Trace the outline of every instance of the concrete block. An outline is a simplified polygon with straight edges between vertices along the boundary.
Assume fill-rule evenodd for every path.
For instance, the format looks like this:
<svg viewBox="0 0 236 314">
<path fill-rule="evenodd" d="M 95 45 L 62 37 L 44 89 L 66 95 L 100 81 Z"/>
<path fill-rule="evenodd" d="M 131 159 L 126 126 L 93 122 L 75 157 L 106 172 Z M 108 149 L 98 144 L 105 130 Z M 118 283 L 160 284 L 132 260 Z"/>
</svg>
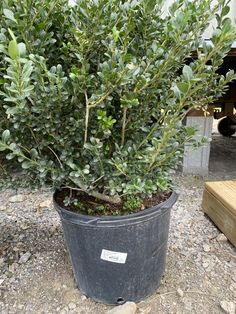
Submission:
<svg viewBox="0 0 236 314">
<path fill-rule="evenodd" d="M 183 159 L 183 173 L 196 174 L 204 176 L 208 174 L 209 161 L 210 151 L 210 143 L 206 143 L 205 145 L 195 150 L 194 151 L 190 144 L 186 144 L 185 149 L 185 155 Z M 213 116 L 203 117 L 205 116 L 187 116 L 185 120 L 186 126 L 192 127 L 196 127 L 198 130 L 195 136 L 196 139 L 200 139 L 204 136 L 211 138 L 212 129 L 213 123 Z"/>
</svg>

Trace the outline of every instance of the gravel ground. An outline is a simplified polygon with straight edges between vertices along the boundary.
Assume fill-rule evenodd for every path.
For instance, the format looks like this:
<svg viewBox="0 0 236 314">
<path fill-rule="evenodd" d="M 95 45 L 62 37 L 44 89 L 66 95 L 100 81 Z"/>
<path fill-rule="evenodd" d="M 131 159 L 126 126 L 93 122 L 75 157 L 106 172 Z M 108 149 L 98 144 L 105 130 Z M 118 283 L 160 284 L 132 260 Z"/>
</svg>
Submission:
<svg viewBox="0 0 236 314">
<path fill-rule="evenodd" d="M 67 314 L 102 314 L 112 307 L 96 303 L 82 295 L 75 285 L 70 263 L 63 240 L 62 230 L 58 216 L 51 204 L 51 192 L 47 190 L 32 191 L 25 189 L 15 191 L 10 189 L 0 192 L 0 314 L 52 313 Z M 148 314 L 187 313 L 207 314 L 218 313 L 235 313 L 236 295 L 236 251 L 230 243 L 201 211 L 201 204 L 204 179 L 194 176 L 185 176 L 178 174 L 175 178 L 179 198 L 172 211 L 170 235 L 166 271 L 159 289 L 151 296 L 138 304 L 138 313 Z M 210 173 L 209 179 L 235 178 L 236 169 L 232 169 L 232 159 L 227 168 L 224 163 L 230 162 L 227 154 L 227 160 L 223 158 L 224 153 L 216 154 L 213 149 L 211 156 Z M 235 160 L 233 152 L 236 148 L 236 137 L 223 142 L 222 137 L 214 136 L 213 147 L 232 149 L 231 157 Z M 219 162 L 217 156 L 224 159 Z M 223 170 L 220 164 L 224 165 Z"/>
</svg>

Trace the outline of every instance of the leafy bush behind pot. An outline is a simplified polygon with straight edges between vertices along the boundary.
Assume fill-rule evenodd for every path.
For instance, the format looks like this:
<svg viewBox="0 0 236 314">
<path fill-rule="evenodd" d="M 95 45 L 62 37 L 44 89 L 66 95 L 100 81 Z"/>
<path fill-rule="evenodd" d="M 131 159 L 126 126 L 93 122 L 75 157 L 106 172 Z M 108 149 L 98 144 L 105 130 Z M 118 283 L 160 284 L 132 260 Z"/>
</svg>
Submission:
<svg viewBox="0 0 236 314">
<path fill-rule="evenodd" d="M 130 0 L 126 1 L 110 0 L 78 0 L 74 7 L 69 6 L 67 0 L 3 0 L 0 5 L 1 32 L 0 37 L 0 89 L 1 117 L 0 128 L 2 132 L 0 148 L 6 155 L 6 159 L 16 159 L 31 179 L 35 178 L 42 184 L 49 184 L 55 187 L 67 186 L 78 189 L 104 200 L 119 202 L 121 195 L 137 194 L 150 195 L 157 191 L 167 190 L 171 184 L 169 177 L 170 170 L 177 167 L 182 158 L 185 143 L 191 141 L 195 133 L 194 129 L 185 127 L 182 123 L 183 118 L 188 110 L 194 108 L 204 108 L 215 99 L 220 97 L 227 89 L 227 84 L 236 77 L 230 70 L 225 77 L 218 74 L 217 72 L 236 37 L 235 30 L 226 16 L 229 10 L 228 1 L 221 0 L 214 6 L 212 0 L 175 1 L 167 15 L 162 14 L 163 0 Z M 211 20 L 216 17 L 217 24 L 210 42 L 205 42 L 201 37 Z M 193 51 L 197 57 L 193 58 Z"/>
</svg>

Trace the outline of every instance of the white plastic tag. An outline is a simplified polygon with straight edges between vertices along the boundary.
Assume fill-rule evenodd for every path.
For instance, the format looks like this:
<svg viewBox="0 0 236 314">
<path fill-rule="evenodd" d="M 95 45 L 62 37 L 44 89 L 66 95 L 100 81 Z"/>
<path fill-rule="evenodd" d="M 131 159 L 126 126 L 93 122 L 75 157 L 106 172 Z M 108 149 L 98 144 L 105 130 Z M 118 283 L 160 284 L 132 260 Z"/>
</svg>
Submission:
<svg viewBox="0 0 236 314">
<path fill-rule="evenodd" d="M 99 257 L 103 260 L 115 263 L 125 264 L 127 257 L 127 253 L 123 253 L 119 252 L 111 251 L 103 249 L 101 253 L 101 257 Z"/>
</svg>

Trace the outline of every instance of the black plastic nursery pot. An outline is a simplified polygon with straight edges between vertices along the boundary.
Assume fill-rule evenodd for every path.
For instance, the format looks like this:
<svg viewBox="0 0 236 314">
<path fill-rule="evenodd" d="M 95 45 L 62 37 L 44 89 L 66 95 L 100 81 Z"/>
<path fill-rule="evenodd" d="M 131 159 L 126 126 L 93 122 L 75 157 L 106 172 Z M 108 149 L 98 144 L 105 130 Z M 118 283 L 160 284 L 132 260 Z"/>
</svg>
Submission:
<svg viewBox="0 0 236 314">
<path fill-rule="evenodd" d="M 57 191 L 54 195 L 54 205 L 60 216 L 62 223 L 65 241 L 68 249 L 72 264 L 75 278 L 77 284 L 82 293 L 94 300 L 108 304 L 121 304 L 127 301 L 138 301 L 153 293 L 159 286 L 165 267 L 171 208 L 177 199 L 177 193 L 172 193 L 168 200 L 156 206 L 149 208 L 137 213 L 121 216 L 88 216 L 69 211 L 58 205 L 56 201 Z"/>
</svg>

